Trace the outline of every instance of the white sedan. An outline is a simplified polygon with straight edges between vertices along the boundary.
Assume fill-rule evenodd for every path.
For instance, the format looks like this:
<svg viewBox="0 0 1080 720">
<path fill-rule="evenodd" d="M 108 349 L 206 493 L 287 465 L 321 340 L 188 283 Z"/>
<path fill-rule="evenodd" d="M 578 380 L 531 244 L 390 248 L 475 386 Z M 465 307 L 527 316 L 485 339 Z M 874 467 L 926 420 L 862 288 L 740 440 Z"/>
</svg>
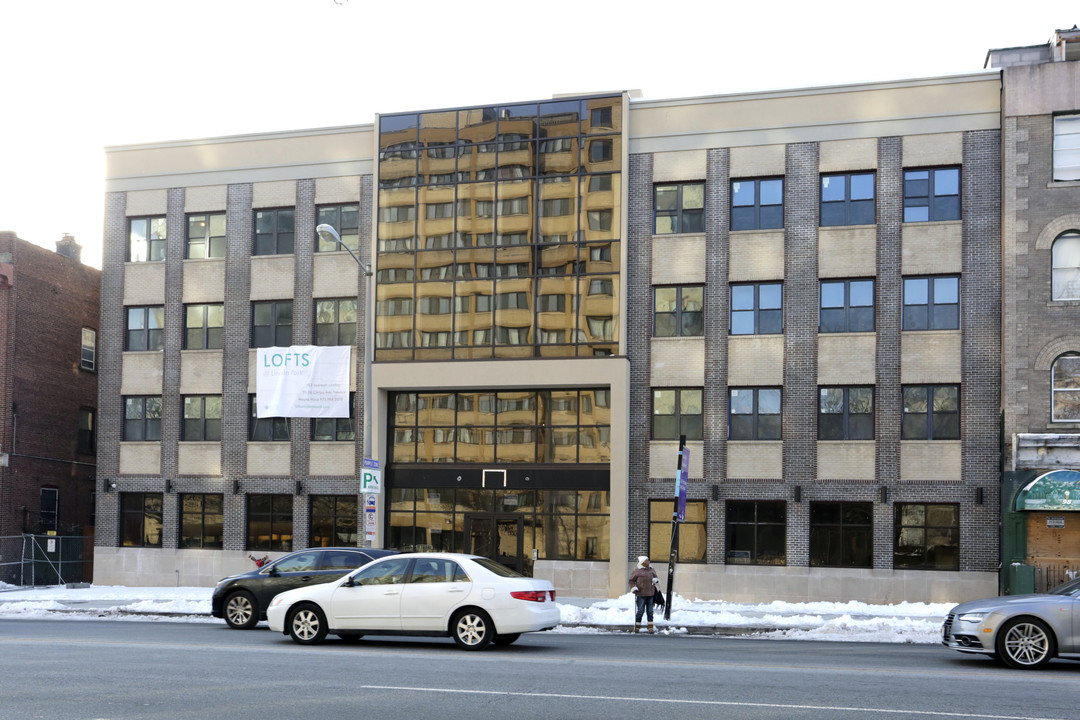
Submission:
<svg viewBox="0 0 1080 720">
<path fill-rule="evenodd" d="M 505 645 L 512 643 L 523 633 L 553 629 L 560 621 L 560 612 L 555 602 L 555 590 L 549 581 L 526 577 L 492 560 L 472 555 L 445 553 L 417 553 L 390 556 L 376 560 L 336 581 L 292 590 L 276 595 L 266 612 L 269 629 L 289 635 L 299 644 L 320 644 L 329 633 L 352 641 L 366 635 L 451 636 L 462 649 L 480 650 L 493 643 Z"/>
</svg>

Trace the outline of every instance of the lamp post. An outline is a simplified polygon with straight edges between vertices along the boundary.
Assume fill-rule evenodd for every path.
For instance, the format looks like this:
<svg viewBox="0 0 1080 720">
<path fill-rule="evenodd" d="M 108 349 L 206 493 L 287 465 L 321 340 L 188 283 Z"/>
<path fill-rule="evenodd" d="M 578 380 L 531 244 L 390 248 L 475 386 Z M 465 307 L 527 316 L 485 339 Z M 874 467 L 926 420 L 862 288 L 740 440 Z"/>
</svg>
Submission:
<svg viewBox="0 0 1080 720">
<path fill-rule="evenodd" d="M 363 292 L 365 319 L 364 344 L 364 390 L 363 401 L 364 423 L 364 440 L 363 455 L 365 459 L 371 459 L 371 401 L 372 389 L 371 374 L 373 343 L 373 310 L 369 302 L 369 279 L 373 274 L 370 265 L 363 262 L 356 255 L 341 239 L 339 234 L 334 227 L 328 224 L 321 224 L 316 227 L 316 231 L 319 238 L 325 241 L 334 243 L 345 249 L 356 262 L 364 274 Z"/>
</svg>

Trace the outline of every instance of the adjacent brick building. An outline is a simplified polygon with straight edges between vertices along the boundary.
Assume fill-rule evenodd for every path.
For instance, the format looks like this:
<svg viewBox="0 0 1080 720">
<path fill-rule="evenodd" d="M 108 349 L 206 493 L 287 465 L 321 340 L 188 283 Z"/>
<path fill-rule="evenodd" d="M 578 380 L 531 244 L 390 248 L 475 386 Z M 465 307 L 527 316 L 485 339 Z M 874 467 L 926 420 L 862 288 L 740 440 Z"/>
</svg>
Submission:
<svg viewBox="0 0 1080 720">
<path fill-rule="evenodd" d="M 94 533 L 97 393 L 97 347 L 100 271 L 80 263 L 80 248 L 69 235 L 57 243 L 57 252 L 49 251 L 5 231 L 0 236 L 0 472 L 0 581 L 29 583 L 36 579 L 23 575 L 23 534 L 89 537 Z M 90 579 L 89 567 L 67 566 L 80 543 L 73 543 L 64 559 L 68 579 Z M 87 539 L 86 560 L 92 559 Z"/>
</svg>

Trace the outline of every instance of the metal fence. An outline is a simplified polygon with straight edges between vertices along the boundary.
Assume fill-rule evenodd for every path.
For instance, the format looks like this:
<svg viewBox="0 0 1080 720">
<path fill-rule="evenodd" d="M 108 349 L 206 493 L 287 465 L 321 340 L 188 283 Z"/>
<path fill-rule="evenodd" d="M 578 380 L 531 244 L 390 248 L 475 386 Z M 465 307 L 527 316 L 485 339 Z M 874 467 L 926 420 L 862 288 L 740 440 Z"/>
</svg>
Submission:
<svg viewBox="0 0 1080 720">
<path fill-rule="evenodd" d="M 1074 559 L 1057 561 L 1041 559 L 1034 560 L 1035 592 L 1046 592 L 1053 588 L 1078 576 L 1078 568 L 1080 564 Z"/>
<path fill-rule="evenodd" d="M 56 585 L 92 580 L 93 536 L 67 536 L 22 534 L 17 536 L 0 536 L 0 581 L 21 586 L 40 585 Z"/>
</svg>

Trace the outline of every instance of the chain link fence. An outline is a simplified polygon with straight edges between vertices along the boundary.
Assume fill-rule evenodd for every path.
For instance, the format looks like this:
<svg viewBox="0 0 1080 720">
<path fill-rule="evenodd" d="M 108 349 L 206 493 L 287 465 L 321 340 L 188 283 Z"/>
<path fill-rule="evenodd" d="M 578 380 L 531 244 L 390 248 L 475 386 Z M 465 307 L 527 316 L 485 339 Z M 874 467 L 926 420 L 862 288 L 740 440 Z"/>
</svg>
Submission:
<svg viewBox="0 0 1080 720">
<path fill-rule="evenodd" d="M 66 584 L 76 582 L 89 582 L 92 578 L 93 536 L 66 536 L 23 534 L 15 536 L 0 536 L 0 581 L 13 585 L 24 586 Z"/>
</svg>

